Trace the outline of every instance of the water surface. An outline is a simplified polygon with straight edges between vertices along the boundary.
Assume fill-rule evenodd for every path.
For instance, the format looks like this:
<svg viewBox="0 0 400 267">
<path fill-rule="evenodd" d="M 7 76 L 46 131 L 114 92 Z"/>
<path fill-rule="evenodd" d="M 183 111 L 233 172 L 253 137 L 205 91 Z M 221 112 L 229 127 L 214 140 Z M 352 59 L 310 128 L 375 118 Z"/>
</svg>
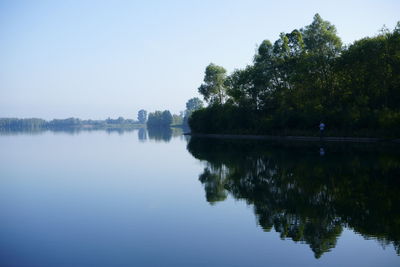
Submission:
<svg viewBox="0 0 400 267">
<path fill-rule="evenodd" d="M 366 145 L 348 146 L 319 144 L 277 143 L 207 139 L 187 139 L 175 130 L 159 132 L 142 130 L 124 132 L 89 131 L 28 133 L 0 136 L 0 266 L 400 266 L 399 249 L 400 223 L 399 180 L 400 158 L 396 148 Z"/>
</svg>

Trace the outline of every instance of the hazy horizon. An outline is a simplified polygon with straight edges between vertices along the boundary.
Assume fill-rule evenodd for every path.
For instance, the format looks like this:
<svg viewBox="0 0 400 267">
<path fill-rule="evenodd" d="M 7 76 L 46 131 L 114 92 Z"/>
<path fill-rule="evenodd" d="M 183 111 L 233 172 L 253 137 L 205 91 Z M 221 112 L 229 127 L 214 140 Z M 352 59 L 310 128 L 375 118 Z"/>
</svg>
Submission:
<svg viewBox="0 0 400 267">
<path fill-rule="evenodd" d="M 202 81 L 205 67 L 211 62 L 223 66 L 230 72 L 237 68 L 243 68 L 252 61 L 256 46 L 266 39 L 275 41 L 281 32 L 288 32 L 310 24 L 315 13 L 334 24 L 345 45 L 361 38 L 376 35 L 384 24 L 391 30 L 399 19 L 400 2 L 396 1 L 286 1 L 285 4 L 265 1 L 206 1 L 191 3 L 184 1 L 148 1 L 144 2 L 122 1 L 0 1 L 0 117 L 41 118 L 48 119 L 74 117 L 85 119 L 102 119 L 121 116 L 128 119 L 136 119 L 138 109 L 150 111 L 167 109 L 174 113 L 184 110 L 186 101 L 192 97 L 198 96 L 197 89 Z"/>
</svg>

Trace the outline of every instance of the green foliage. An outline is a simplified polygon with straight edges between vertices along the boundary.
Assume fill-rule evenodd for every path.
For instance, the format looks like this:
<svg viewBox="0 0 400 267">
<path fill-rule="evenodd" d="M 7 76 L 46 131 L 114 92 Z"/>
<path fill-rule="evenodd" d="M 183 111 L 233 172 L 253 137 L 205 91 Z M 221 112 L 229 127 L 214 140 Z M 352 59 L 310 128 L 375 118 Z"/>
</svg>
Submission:
<svg viewBox="0 0 400 267">
<path fill-rule="evenodd" d="M 186 103 L 186 111 L 188 112 L 192 112 L 199 109 L 203 108 L 203 102 L 197 97 L 196 97 L 189 99 Z"/>
<path fill-rule="evenodd" d="M 183 119 L 182 123 L 183 127 L 187 129 L 189 126 L 188 127 L 188 122 L 189 118 L 193 112 L 197 110 L 202 109 L 204 105 L 202 101 L 199 98 L 195 97 L 190 99 L 186 102 L 186 110 L 185 110 Z"/>
<path fill-rule="evenodd" d="M 205 109 L 202 109 L 195 112 L 189 118 L 189 124 L 193 132 L 222 133 L 245 133 L 249 134 L 257 130 L 258 123 L 255 116 L 253 116 L 254 113 L 249 110 L 245 108 L 238 107 L 228 104 L 223 105 L 213 105 Z"/>
<path fill-rule="evenodd" d="M 206 67 L 205 73 L 204 82 L 198 89 L 199 93 L 202 94 L 205 100 L 206 101 L 212 104 L 220 104 L 224 103 L 226 95 L 225 81 L 226 79 L 226 70 L 222 67 L 216 65 L 212 63 Z"/>
<path fill-rule="evenodd" d="M 149 128 L 154 127 L 170 127 L 173 121 L 173 118 L 170 112 L 171 111 L 166 110 L 164 111 L 156 111 L 152 113 L 149 113 L 148 119 L 147 121 L 147 125 Z"/>
<path fill-rule="evenodd" d="M 294 30 L 290 33 L 281 33 L 279 39 L 272 43 L 266 40 L 261 43 L 254 57 L 254 63 L 242 69 L 236 70 L 228 76 L 223 68 L 212 64 L 207 67 L 204 82 L 198 90 L 210 104 L 207 108 L 195 112 L 190 120 L 190 127 L 194 132 L 209 133 L 297 134 L 295 133 L 317 134 L 319 121 L 324 121 L 327 126 L 327 134 L 332 134 L 368 136 L 373 135 L 396 137 L 400 135 L 399 115 L 400 111 L 400 22 L 392 32 L 387 30 L 372 38 L 364 38 L 344 49 L 334 26 L 316 14 L 311 24 L 299 30 Z M 219 91 L 215 88 L 222 88 L 223 97 L 219 98 Z"/>
<path fill-rule="evenodd" d="M 313 19 L 313 22 L 309 25 L 302 29 L 300 31 L 303 36 L 305 47 L 308 52 L 314 55 L 323 56 L 327 59 L 333 58 L 339 55 L 342 49 L 342 43 L 340 39 L 337 35 L 336 27 L 329 22 L 322 19 L 319 14 L 316 14 Z"/>
<path fill-rule="evenodd" d="M 182 125 L 184 118 L 182 113 L 178 115 L 177 114 L 173 114 L 172 116 L 173 120 L 172 118 L 172 124 L 175 125 Z"/>
</svg>

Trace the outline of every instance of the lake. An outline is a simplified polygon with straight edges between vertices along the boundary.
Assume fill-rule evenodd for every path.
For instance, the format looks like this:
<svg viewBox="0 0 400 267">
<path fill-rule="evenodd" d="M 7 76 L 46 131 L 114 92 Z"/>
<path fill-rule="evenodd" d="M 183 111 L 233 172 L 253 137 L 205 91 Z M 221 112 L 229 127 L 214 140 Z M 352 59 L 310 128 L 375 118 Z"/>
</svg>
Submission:
<svg viewBox="0 0 400 267">
<path fill-rule="evenodd" d="M 400 266 L 400 147 L 388 144 L 360 144 L 284 142 L 276 143 L 262 141 L 189 138 L 177 130 L 161 131 L 148 131 L 142 129 L 131 131 L 87 131 L 19 133 L 0 134 L 0 266 L 277 266 Z"/>
</svg>

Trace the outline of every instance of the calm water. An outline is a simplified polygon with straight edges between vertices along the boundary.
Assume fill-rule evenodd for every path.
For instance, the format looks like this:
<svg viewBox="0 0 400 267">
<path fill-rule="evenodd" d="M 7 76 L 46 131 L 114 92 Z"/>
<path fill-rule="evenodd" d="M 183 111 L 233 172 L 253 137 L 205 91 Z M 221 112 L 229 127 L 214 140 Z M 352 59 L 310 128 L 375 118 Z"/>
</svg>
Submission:
<svg viewBox="0 0 400 267">
<path fill-rule="evenodd" d="M 136 130 L 129 132 L 84 131 L 75 133 L 55 132 L 10 134 L 0 135 L 0 266 L 400 266 L 400 156 L 398 147 L 379 147 L 367 145 L 313 144 L 291 143 L 278 144 L 252 141 L 232 141 L 193 138 L 189 141 L 177 132 L 149 132 Z"/>
</svg>

